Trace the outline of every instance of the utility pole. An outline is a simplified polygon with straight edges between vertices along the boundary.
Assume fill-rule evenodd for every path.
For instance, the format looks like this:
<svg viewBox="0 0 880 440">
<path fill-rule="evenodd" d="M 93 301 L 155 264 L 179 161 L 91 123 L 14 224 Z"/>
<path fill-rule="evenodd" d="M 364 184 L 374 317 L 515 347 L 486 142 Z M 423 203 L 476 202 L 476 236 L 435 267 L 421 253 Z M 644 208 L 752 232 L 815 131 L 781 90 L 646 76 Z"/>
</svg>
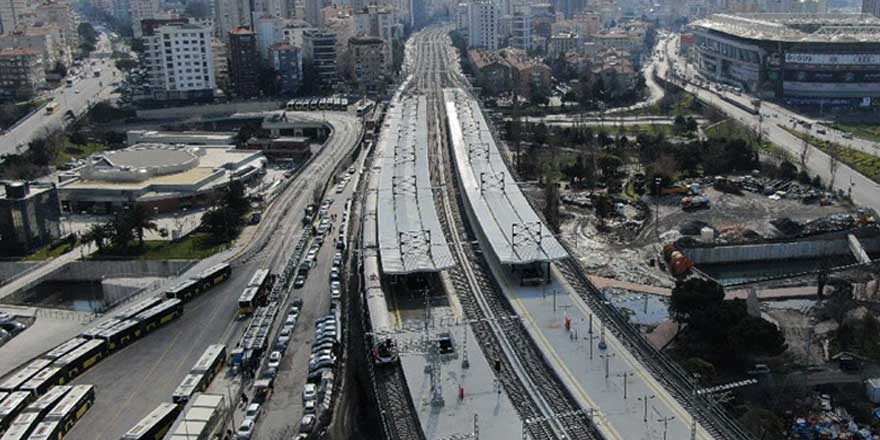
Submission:
<svg viewBox="0 0 880 440">
<path fill-rule="evenodd" d="M 643 419 L 644 423 L 648 423 L 648 401 L 653 399 L 657 396 L 653 395 L 646 395 L 643 397 L 639 397 L 638 400 L 642 401 L 644 405 Z"/>
<path fill-rule="evenodd" d="M 599 356 L 604 359 L 605 363 L 605 375 L 606 381 L 609 377 L 609 366 L 610 368 L 609 362 L 610 358 L 614 357 L 615 355 L 614 353 L 610 353 L 608 354 L 603 354 Z"/>
<path fill-rule="evenodd" d="M 627 388 L 628 377 L 632 376 L 635 374 L 632 372 L 623 372 L 625 373 L 620 373 L 616 375 L 623 378 L 623 399 L 627 399 Z"/>
<path fill-rule="evenodd" d="M 663 423 L 664 430 L 663 431 L 663 440 L 667 440 L 668 424 L 668 422 L 675 419 L 675 417 L 673 416 L 668 416 L 670 417 L 666 417 L 658 419 L 658 423 L 659 422 Z"/>
</svg>

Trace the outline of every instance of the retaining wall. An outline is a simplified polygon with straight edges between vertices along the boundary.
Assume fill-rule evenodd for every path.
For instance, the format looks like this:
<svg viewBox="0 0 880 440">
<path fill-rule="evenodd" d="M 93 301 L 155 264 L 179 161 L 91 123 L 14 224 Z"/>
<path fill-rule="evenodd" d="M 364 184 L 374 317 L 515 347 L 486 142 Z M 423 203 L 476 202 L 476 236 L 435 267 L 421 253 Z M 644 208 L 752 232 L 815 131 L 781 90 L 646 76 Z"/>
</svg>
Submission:
<svg viewBox="0 0 880 440">
<path fill-rule="evenodd" d="M 4 261 L 0 263 L 0 281 L 5 282 L 10 279 L 31 269 L 32 268 L 42 264 L 42 262 L 34 262 Z"/>
<path fill-rule="evenodd" d="M 699 247 L 682 247 L 680 251 L 697 265 L 704 264 L 737 263 L 815 258 L 838 256 L 852 256 L 847 238 L 844 236 L 838 239 L 818 240 L 811 240 L 792 242 L 770 243 L 739 245 L 726 245 Z M 868 253 L 880 252 L 880 238 L 858 239 Z"/>
<path fill-rule="evenodd" d="M 176 276 L 195 264 L 195 261 L 189 260 L 146 261 L 142 260 L 122 260 L 118 261 L 75 261 L 64 265 L 46 278 L 55 281 L 77 281 L 94 280 L 106 278 L 118 278 L 157 277 L 162 278 Z"/>
<path fill-rule="evenodd" d="M 248 101 L 219 104 L 198 105 L 166 108 L 147 110 L 139 110 L 136 112 L 138 119 L 151 120 L 186 119 L 214 114 L 218 115 L 225 114 L 268 111 L 281 109 L 283 105 L 286 105 L 286 101 Z"/>
</svg>

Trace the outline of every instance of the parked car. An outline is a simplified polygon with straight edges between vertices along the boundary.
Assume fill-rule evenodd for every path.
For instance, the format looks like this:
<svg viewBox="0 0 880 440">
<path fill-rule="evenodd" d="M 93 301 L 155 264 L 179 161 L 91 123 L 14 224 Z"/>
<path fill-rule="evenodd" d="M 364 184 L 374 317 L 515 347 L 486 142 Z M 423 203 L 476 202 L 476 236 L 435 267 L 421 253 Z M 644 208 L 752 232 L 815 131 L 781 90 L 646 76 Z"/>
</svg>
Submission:
<svg viewBox="0 0 880 440">
<path fill-rule="evenodd" d="M 277 369 L 280 365 L 280 363 L 282 356 L 281 352 L 277 351 L 273 351 L 270 355 L 269 357 L 269 361 L 267 365 L 270 368 L 275 368 Z"/>
<path fill-rule="evenodd" d="M 253 433 L 255 422 L 254 420 L 245 418 L 242 422 L 237 431 L 237 436 L 239 440 L 250 440 Z"/>
<path fill-rule="evenodd" d="M 292 336 L 293 331 L 294 327 L 286 325 L 280 330 L 278 338 L 278 342 L 283 344 L 286 346 L 289 342 Z"/>
<path fill-rule="evenodd" d="M 315 422 L 315 415 L 307 414 L 302 417 L 300 424 L 300 432 L 305 433 L 309 433 L 313 430 Z"/>
<path fill-rule="evenodd" d="M 27 327 L 25 324 L 15 321 L 7 321 L 9 322 L 0 323 L 0 328 L 13 335 L 15 335 L 27 329 Z"/>
<path fill-rule="evenodd" d="M 245 413 L 245 419 L 251 419 L 255 421 L 258 419 L 261 413 L 262 409 L 261 405 L 258 403 L 252 403 L 247 406 Z"/>
<path fill-rule="evenodd" d="M 317 399 L 317 386 L 311 383 L 307 383 L 304 387 L 303 392 L 303 402 Z"/>
</svg>

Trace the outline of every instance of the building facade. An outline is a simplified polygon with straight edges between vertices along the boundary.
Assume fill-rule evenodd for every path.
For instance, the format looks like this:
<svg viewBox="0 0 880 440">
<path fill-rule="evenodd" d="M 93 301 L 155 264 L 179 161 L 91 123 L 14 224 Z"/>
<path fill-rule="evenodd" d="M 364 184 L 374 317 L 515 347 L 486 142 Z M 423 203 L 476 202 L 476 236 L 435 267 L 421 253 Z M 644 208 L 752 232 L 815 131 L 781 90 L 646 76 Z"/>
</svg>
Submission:
<svg viewBox="0 0 880 440">
<path fill-rule="evenodd" d="M 216 87 L 211 29 L 186 23 L 167 23 L 156 26 L 144 26 L 144 48 L 143 59 L 153 100 L 203 100 L 213 98 Z"/>
<path fill-rule="evenodd" d="M 0 249 L 8 253 L 22 255 L 29 253 L 42 246 L 50 243 L 60 237 L 60 207 L 57 188 L 53 185 L 45 186 L 32 186 L 25 182 L 5 183 L 5 193 L 0 200 Z"/>
<path fill-rule="evenodd" d="M 707 79 L 741 87 L 749 93 L 768 98 L 782 99 L 794 104 L 814 104 L 869 107 L 880 104 L 880 41 L 873 29 L 880 27 L 880 18 L 858 14 L 754 14 L 734 15 L 726 14 L 711 16 L 691 24 L 696 39 L 694 51 L 698 72 Z"/>
<path fill-rule="evenodd" d="M 247 28 L 239 27 L 230 32 L 228 49 L 229 63 L 229 77 L 232 93 L 241 98 L 249 98 L 259 95 L 258 78 L 258 67 L 259 59 L 256 42 L 256 34 Z"/>
<path fill-rule="evenodd" d="M 481 48 L 493 51 L 498 49 L 498 16 L 497 7 L 494 1 L 488 0 L 477 0 L 468 4 L 468 48 Z"/>
<path fill-rule="evenodd" d="M 388 42 L 381 38 L 370 36 L 357 36 L 349 39 L 349 46 L 348 50 L 351 57 L 349 76 L 355 82 L 360 93 L 371 95 L 383 93 L 390 80 L 391 66 L 391 55 Z"/>
<path fill-rule="evenodd" d="M 5 98 L 23 99 L 33 97 L 45 83 L 45 71 L 41 54 L 35 50 L 26 48 L 19 49 L 6 49 L 0 50 L 0 91 Z"/>
<path fill-rule="evenodd" d="M 319 30 L 310 30 L 303 33 L 304 43 L 304 62 L 312 65 L 316 72 L 319 79 L 323 84 L 328 85 L 334 84 L 338 81 L 337 68 L 336 34 L 331 32 Z"/>
<path fill-rule="evenodd" d="M 282 93 L 289 94 L 296 92 L 302 82 L 302 51 L 299 47 L 293 46 L 287 43 L 278 43 L 270 48 L 269 55 L 269 62 L 278 74 L 281 81 L 281 87 Z"/>
</svg>

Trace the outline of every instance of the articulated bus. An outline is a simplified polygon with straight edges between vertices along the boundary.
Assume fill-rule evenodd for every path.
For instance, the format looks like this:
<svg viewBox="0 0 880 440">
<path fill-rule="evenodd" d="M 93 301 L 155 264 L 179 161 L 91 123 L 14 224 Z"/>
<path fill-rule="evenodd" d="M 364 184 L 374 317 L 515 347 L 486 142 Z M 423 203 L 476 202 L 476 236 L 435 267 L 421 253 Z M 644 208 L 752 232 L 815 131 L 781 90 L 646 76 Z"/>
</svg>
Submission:
<svg viewBox="0 0 880 440">
<path fill-rule="evenodd" d="M 94 339 L 106 331 L 116 326 L 123 321 L 119 319 L 113 318 L 108 320 L 91 327 L 80 333 L 80 336 L 87 339 Z"/>
<path fill-rule="evenodd" d="M 42 370 L 20 387 L 20 391 L 26 391 L 32 394 L 34 397 L 39 396 L 46 392 L 53 386 L 58 385 L 62 385 L 67 382 L 63 378 L 63 372 L 61 367 L 54 365 L 50 365 Z"/>
<path fill-rule="evenodd" d="M 241 294 L 238 302 L 239 310 L 239 317 L 245 317 L 253 314 L 257 307 L 259 307 L 261 300 L 259 293 L 259 289 L 255 287 L 247 287 Z"/>
<path fill-rule="evenodd" d="M 173 425 L 182 407 L 172 403 L 163 402 L 154 410 L 122 436 L 122 440 L 162 440 Z"/>
<path fill-rule="evenodd" d="M 144 331 L 141 322 L 136 319 L 130 320 L 122 321 L 117 323 L 113 327 L 102 330 L 95 335 L 95 339 L 106 341 L 107 344 L 106 349 L 110 353 L 126 346 L 142 335 Z"/>
<path fill-rule="evenodd" d="M 59 440 L 63 438 L 64 434 L 61 423 L 58 421 L 42 421 L 36 425 L 29 438 L 29 440 Z"/>
<path fill-rule="evenodd" d="M 254 287 L 258 289 L 260 294 L 268 293 L 269 290 L 271 290 L 274 278 L 274 276 L 270 275 L 270 271 L 267 269 L 258 269 L 254 274 L 248 283 L 246 287 Z"/>
<path fill-rule="evenodd" d="M 186 302 L 200 293 L 201 289 L 201 284 L 199 280 L 193 279 L 187 279 L 176 284 L 164 292 L 167 299 L 177 299 Z"/>
<path fill-rule="evenodd" d="M 38 415 L 38 419 L 43 419 L 49 412 L 73 387 L 68 385 L 58 385 L 52 387 L 43 395 L 24 409 L 24 413 L 34 413 Z"/>
<path fill-rule="evenodd" d="M 0 384 L 0 391 L 10 393 L 17 390 L 25 383 L 38 373 L 38 372 L 52 363 L 52 359 L 36 359 L 24 367 L 18 370 L 4 382 Z"/>
<path fill-rule="evenodd" d="M 67 383 L 97 363 L 107 353 L 108 342 L 98 339 L 93 339 L 84 344 L 56 361 L 53 365 L 60 367 L 62 370 L 61 377 L 62 383 Z"/>
<path fill-rule="evenodd" d="M 183 311 L 183 304 L 181 300 L 177 299 L 169 299 L 162 303 L 137 315 L 135 319 L 141 322 L 144 332 L 149 332 L 182 315 Z"/>
<path fill-rule="evenodd" d="M 194 394 L 203 390 L 206 386 L 205 375 L 196 373 L 189 373 L 176 389 L 172 395 L 172 401 L 180 406 L 184 406 Z"/>
<path fill-rule="evenodd" d="M 200 274 L 199 280 L 203 288 L 210 288 L 220 284 L 228 279 L 231 274 L 231 266 L 226 263 L 219 264 L 207 269 Z"/>
<path fill-rule="evenodd" d="M 62 429 L 62 436 L 69 432 L 74 426 L 85 414 L 95 401 L 94 385 L 76 385 L 70 390 L 46 416 L 45 421 L 58 421 Z"/>
<path fill-rule="evenodd" d="M 292 99 L 287 102 L 286 107 L 285 107 L 287 111 L 292 111 L 296 110 L 296 101 L 298 100 Z"/>
<path fill-rule="evenodd" d="M 38 424 L 42 417 L 40 414 L 31 412 L 26 412 L 17 416 L 11 423 L 6 431 L 0 439 L 1 440 L 27 440 Z"/>
<path fill-rule="evenodd" d="M 165 299 L 160 295 L 156 295 L 137 302 L 127 307 L 114 316 L 121 320 L 127 320 L 132 318 L 138 314 L 161 303 Z"/>
<path fill-rule="evenodd" d="M 74 337 L 57 346 L 42 356 L 45 359 L 56 360 L 60 358 L 87 342 L 88 339 L 81 337 Z"/>
<path fill-rule="evenodd" d="M 192 369 L 190 373 L 201 374 L 205 375 L 205 382 L 210 383 L 216 375 L 220 372 L 224 365 L 226 360 L 226 347 L 222 344 L 215 344 L 208 347 Z"/>
<path fill-rule="evenodd" d="M 3 431 L 8 428 L 17 415 L 28 405 L 33 398 L 31 393 L 24 391 L 18 391 L 12 393 L 0 403 L 0 431 Z"/>
</svg>

